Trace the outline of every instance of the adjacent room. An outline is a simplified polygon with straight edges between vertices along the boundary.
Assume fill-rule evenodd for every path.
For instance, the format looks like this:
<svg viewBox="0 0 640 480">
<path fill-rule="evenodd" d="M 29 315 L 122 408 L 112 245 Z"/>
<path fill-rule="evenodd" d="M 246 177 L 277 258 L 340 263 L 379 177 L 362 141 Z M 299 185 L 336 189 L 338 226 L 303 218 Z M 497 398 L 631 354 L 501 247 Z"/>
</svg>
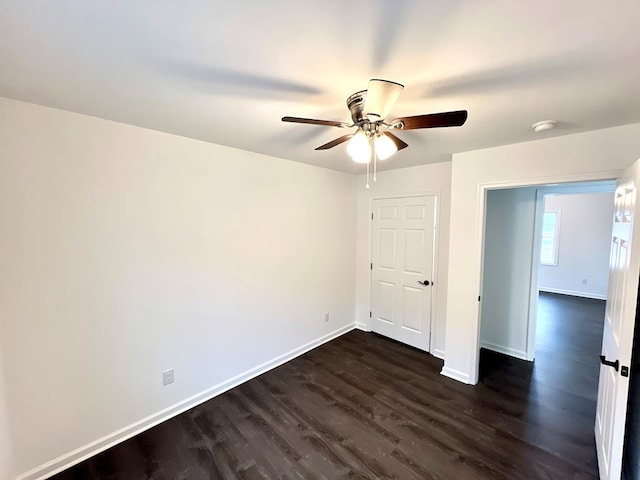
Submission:
<svg viewBox="0 0 640 480">
<path fill-rule="evenodd" d="M 595 0 L 539 3 L 415 0 L 293 1 L 79 2 L 3 2 L 0 19 L 0 480 L 281 478 L 524 479 L 640 479 L 637 356 L 633 353 L 640 268 L 640 197 L 640 125 L 639 2 L 626 0 L 610 5 Z M 585 227 L 568 224 L 572 212 L 598 224 L 597 241 L 584 244 Z M 576 344 L 590 345 L 584 361 L 576 352 Z M 576 376 L 568 360 L 587 368 Z M 579 329 L 589 317 L 589 340 Z"/>
<path fill-rule="evenodd" d="M 600 361 L 609 273 L 615 182 L 599 181 L 550 186 L 544 185 L 492 190 L 487 193 L 483 264 L 481 324 L 481 383 L 504 383 L 502 376 L 505 369 L 517 374 L 527 384 L 526 395 L 537 398 L 536 408 L 527 409 L 523 415 L 528 421 L 542 426 L 546 436 L 554 438 L 555 448 L 562 451 L 565 458 L 573 457 L 584 464 L 597 465 L 596 452 L 591 441 L 596 415 Z M 557 440 L 563 436 L 572 438 L 565 444 Z"/>
</svg>

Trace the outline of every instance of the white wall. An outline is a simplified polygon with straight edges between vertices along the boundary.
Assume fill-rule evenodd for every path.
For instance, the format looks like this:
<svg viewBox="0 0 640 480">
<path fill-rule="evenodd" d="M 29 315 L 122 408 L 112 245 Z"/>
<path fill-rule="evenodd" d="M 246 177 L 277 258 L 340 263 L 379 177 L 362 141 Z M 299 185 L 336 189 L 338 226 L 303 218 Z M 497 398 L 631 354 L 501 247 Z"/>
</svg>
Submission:
<svg viewBox="0 0 640 480">
<path fill-rule="evenodd" d="M 614 192 L 603 192 L 599 193 L 564 195 L 545 195 L 545 211 L 559 211 L 559 233 L 558 266 L 539 266 L 539 290 L 591 298 L 606 299 L 607 294 L 612 224 L 614 208 Z"/>
<path fill-rule="evenodd" d="M 150 424 L 283 359 L 279 356 L 295 353 L 354 327 L 356 176 L 30 104 L 0 98 L 0 257 L 2 288 L 0 292 L 1 343 L 10 416 L 16 474 L 58 459 L 26 477 L 49 471 Z M 175 384 L 162 387 L 161 371 L 175 368 Z M 330 312 L 330 322 L 324 323 L 324 312 Z"/>
<path fill-rule="evenodd" d="M 624 126 L 457 154 L 453 156 L 451 195 L 451 220 L 449 254 L 449 279 L 447 299 L 447 322 L 444 375 L 469 383 L 477 383 L 479 331 L 479 305 L 477 299 L 480 292 L 480 271 L 482 252 L 482 233 L 484 209 L 484 189 L 505 186 L 528 185 L 612 178 L 640 156 L 640 124 Z"/>
<path fill-rule="evenodd" d="M 7 392 L 4 380 L 4 374 L 2 362 L 2 355 L 0 355 L 0 479 L 11 479 L 14 473 L 13 466 L 13 461 L 11 447 L 11 433 L 10 420 L 8 408 Z M 0 330 L 0 338 L 2 338 L 2 333 Z"/>
<path fill-rule="evenodd" d="M 364 176 L 359 177 L 357 185 L 357 236 L 356 277 L 357 281 L 356 292 L 356 321 L 359 328 L 370 329 L 369 320 L 371 288 L 370 265 L 371 257 L 371 200 L 377 198 L 422 194 L 437 194 L 439 201 L 437 216 L 438 232 L 439 237 L 436 241 L 437 262 L 434 280 L 433 295 L 431 353 L 442 358 L 444 354 L 446 311 L 447 276 L 450 200 L 451 162 L 440 163 L 381 172 L 377 173 L 377 182 L 368 189 L 364 189 L 365 181 Z"/>
<path fill-rule="evenodd" d="M 529 319 L 529 303 L 531 291 L 531 270 L 534 253 L 534 225 L 536 209 L 536 188 L 509 189 L 491 190 L 487 192 L 486 206 L 481 313 L 481 346 L 496 351 L 523 359 L 527 359 L 527 350 Z"/>
</svg>

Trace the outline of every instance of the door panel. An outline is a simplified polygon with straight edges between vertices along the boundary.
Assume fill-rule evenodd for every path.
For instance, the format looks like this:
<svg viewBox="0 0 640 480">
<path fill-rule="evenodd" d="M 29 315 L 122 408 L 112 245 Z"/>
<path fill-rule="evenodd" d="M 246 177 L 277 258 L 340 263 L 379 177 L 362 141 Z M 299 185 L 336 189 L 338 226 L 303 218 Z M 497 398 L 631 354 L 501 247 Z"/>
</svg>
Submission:
<svg viewBox="0 0 640 480">
<path fill-rule="evenodd" d="M 422 298 L 424 294 L 423 290 L 405 285 L 403 288 L 403 311 L 402 315 L 403 323 L 403 327 L 417 333 L 423 333 L 422 322 L 423 318 L 422 305 Z"/>
<path fill-rule="evenodd" d="M 404 267 L 405 272 L 413 273 L 423 275 L 424 262 L 425 234 L 424 230 L 405 230 Z"/>
<path fill-rule="evenodd" d="M 426 214 L 426 210 L 424 205 L 410 205 L 405 207 L 406 214 L 406 218 L 412 220 L 420 220 L 424 219 Z"/>
<path fill-rule="evenodd" d="M 429 352 L 431 317 L 431 307 L 434 255 L 435 219 L 436 196 L 424 196 L 402 198 L 373 200 L 372 263 L 372 330 L 376 332 Z M 417 282 L 428 280 L 430 285 L 424 286 Z"/>
<path fill-rule="evenodd" d="M 628 370 L 626 377 L 622 372 L 622 367 L 630 367 L 638 291 L 638 279 L 640 272 L 640 222 L 634 221 L 638 216 L 637 187 L 639 183 L 640 170 L 637 161 L 621 178 L 616 189 L 610 260 L 609 287 L 605 315 L 602 354 L 607 362 L 618 362 L 618 369 L 608 365 L 601 364 L 596 415 L 595 431 L 600 477 L 607 480 L 619 480 L 621 476 L 623 445 L 629 383 Z"/>
<path fill-rule="evenodd" d="M 395 284 L 382 281 L 378 281 L 378 303 L 379 307 L 378 312 L 378 319 L 390 324 L 394 324 L 395 298 Z"/>
<path fill-rule="evenodd" d="M 397 207 L 395 206 L 381 206 L 379 209 L 378 213 L 380 218 L 380 220 L 395 220 L 397 215 Z"/>
<path fill-rule="evenodd" d="M 395 257 L 396 247 L 396 230 L 390 229 L 380 229 L 380 239 L 378 256 L 379 260 L 379 268 L 391 270 L 395 270 L 396 255 Z"/>
</svg>

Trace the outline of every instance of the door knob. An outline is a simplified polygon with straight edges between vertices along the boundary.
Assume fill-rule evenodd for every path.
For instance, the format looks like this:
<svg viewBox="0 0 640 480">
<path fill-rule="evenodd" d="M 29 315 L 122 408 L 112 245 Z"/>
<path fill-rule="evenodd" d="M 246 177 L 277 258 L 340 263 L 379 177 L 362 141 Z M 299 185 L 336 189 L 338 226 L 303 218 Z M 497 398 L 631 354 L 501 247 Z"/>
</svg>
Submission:
<svg viewBox="0 0 640 480">
<path fill-rule="evenodd" d="M 613 367 L 617 372 L 619 368 L 619 360 L 611 361 L 607 361 L 605 356 L 600 354 L 600 358 L 601 364 Z"/>
<path fill-rule="evenodd" d="M 426 286 L 433 285 L 433 282 L 428 281 L 430 280 L 425 280 L 423 281 L 418 281 L 418 283 L 424 286 Z"/>
</svg>

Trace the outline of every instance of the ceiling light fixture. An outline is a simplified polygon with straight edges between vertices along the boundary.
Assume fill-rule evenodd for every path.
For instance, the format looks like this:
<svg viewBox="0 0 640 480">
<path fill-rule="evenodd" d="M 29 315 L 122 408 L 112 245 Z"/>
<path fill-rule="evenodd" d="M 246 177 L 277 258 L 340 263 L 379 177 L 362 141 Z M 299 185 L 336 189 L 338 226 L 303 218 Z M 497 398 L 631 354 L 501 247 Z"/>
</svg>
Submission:
<svg viewBox="0 0 640 480">
<path fill-rule="evenodd" d="M 386 134 L 378 131 L 377 126 L 367 127 L 359 129 L 352 137 L 347 144 L 347 152 L 355 163 L 367 164 L 367 182 L 365 187 L 369 189 L 369 174 L 370 164 L 373 163 L 373 181 L 376 182 L 377 170 L 377 160 L 386 160 L 397 152 L 398 148 L 393 139 Z"/>
<path fill-rule="evenodd" d="M 351 138 L 347 145 L 347 152 L 355 162 L 365 164 L 370 162 L 372 157 L 372 146 L 376 157 L 378 160 L 386 160 L 397 152 L 398 148 L 391 138 L 384 134 L 379 132 L 373 133 L 360 130 Z"/>
<path fill-rule="evenodd" d="M 532 125 L 533 130 L 537 133 L 552 129 L 556 126 L 558 122 L 554 120 L 543 120 Z"/>
<path fill-rule="evenodd" d="M 347 145 L 347 152 L 356 163 L 368 164 L 371 159 L 371 146 L 369 137 L 365 131 L 359 130 L 351 139 Z"/>
<path fill-rule="evenodd" d="M 357 128 L 354 133 L 343 135 L 317 147 L 316 150 L 328 150 L 348 141 L 347 152 L 355 162 L 367 165 L 367 179 L 366 188 L 369 188 L 369 175 L 370 165 L 373 164 L 373 181 L 376 182 L 377 161 L 387 159 L 398 151 L 408 147 L 408 144 L 394 134 L 391 130 L 406 130 L 462 126 L 467 121 L 467 111 L 463 110 L 401 117 L 387 122 L 386 118 L 405 87 L 401 83 L 380 79 L 371 79 L 367 89 L 355 92 L 347 98 L 346 102 L 351 115 L 352 123 L 339 121 L 287 116 L 281 118 L 283 122 L 299 123 L 344 128 Z"/>
<path fill-rule="evenodd" d="M 381 160 L 385 160 L 397 152 L 398 148 L 391 138 L 381 133 L 377 133 L 375 136 L 375 140 L 374 144 L 377 157 Z"/>
</svg>

